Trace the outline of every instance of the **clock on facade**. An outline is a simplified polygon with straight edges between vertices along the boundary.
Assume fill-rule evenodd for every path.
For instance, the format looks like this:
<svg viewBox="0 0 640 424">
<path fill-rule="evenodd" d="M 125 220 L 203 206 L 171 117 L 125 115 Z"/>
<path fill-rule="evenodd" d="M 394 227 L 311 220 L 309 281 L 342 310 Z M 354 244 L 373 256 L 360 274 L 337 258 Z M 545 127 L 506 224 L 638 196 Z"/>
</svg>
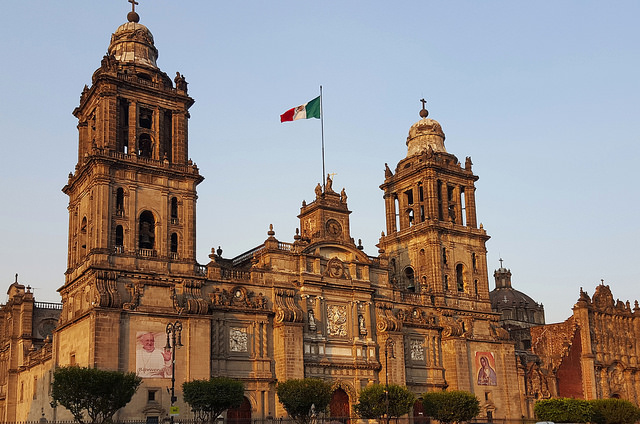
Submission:
<svg viewBox="0 0 640 424">
<path fill-rule="evenodd" d="M 329 219 L 326 223 L 326 230 L 329 236 L 336 237 L 340 236 L 341 232 L 342 232 L 342 228 L 340 224 L 337 220 L 333 219 Z"/>
</svg>

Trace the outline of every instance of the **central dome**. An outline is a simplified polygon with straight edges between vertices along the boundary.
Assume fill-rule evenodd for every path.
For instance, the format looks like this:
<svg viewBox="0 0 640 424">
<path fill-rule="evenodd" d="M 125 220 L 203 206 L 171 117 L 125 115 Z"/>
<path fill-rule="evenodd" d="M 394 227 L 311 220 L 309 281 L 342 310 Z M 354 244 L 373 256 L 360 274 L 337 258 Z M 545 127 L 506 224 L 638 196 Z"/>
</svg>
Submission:
<svg viewBox="0 0 640 424">
<path fill-rule="evenodd" d="M 440 124 L 435 120 L 425 117 L 416 123 L 410 128 L 406 143 L 408 147 L 407 157 L 419 154 L 431 147 L 434 152 L 447 152 L 444 145 L 445 135 Z"/>
<path fill-rule="evenodd" d="M 158 56 L 158 52 L 154 45 L 154 40 L 152 34 L 147 27 L 135 21 L 129 21 L 119 27 L 112 35 L 110 44 L 108 49 L 108 53 L 114 56 L 120 63 L 130 63 L 157 68 L 156 60 Z"/>
</svg>

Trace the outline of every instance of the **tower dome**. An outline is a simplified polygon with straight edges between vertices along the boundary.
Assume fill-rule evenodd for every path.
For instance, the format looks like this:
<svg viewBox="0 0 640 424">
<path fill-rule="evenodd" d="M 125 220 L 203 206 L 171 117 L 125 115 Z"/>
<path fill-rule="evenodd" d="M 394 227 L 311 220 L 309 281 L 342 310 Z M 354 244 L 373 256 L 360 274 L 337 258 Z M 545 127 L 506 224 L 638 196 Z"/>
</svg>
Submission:
<svg viewBox="0 0 640 424">
<path fill-rule="evenodd" d="M 444 145 L 445 135 L 438 121 L 428 118 L 428 112 L 425 107 L 426 100 L 422 99 L 423 107 L 420 113 L 422 119 L 411 126 L 406 142 L 408 149 L 407 157 L 415 155 L 427 150 L 430 146 L 434 152 L 447 152 Z"/>
<path fill-rule="evenodd" d="M 108 51 L 109 55 L 113 55 L 120 63 L 129 63 L 157 68 L 156 60 L 158 56 L 158 52 L 154 45 L 153 35 L 147 27 L 137 22 L 139 18 L 138 14 L 134 12 L 130 12 L 127 17 L 129 21 L 119 27 L 112 35 Z"/>
</svg>

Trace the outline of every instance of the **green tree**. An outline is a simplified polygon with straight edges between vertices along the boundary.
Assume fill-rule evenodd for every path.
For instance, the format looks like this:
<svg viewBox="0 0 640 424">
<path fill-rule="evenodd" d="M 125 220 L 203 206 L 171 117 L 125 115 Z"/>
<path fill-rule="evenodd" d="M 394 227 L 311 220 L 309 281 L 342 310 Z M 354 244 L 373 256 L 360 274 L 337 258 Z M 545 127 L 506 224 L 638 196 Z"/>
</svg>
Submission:
<svg viewBox="0 0 640 424">
<path fill-rule="evenodd" d="M 632 424 L 640 420 L 640 409 L 627 400 L 617 399 L 610 398 L 612 399 L 598 399 L 589 401 L 593 409 L 592 423 L 600 424 Z"/>
<path fill-rule="evenodd" d="M 53 408 L 59 404 L 68 409 L 72 414 L 75 420 L 81 423 L 85 423 L 84 411 L 86 411 L 91 423 L 98 423 L 111 422 L 114 414 L 129 402 L 143 380 L 134 373 L 125 373 L 117 371 L 101 370 L 94 368 L 83 368 L 76 366 L 59 367 L 54 371 L 51 392 L 51 404 Z"/>
<path fill-rule="evenodd" d="M 206 422 L 213 422 L 221 413 L 230 408 L 235 408 L 241 406 L 244 398 L 244 386 L 242 382 L 226 377 L 215 377 L 208 380 L 195 380 L 182 383 L 184 401 L 189 404 L 197 419 Z"/>
<path fill-rule="evenodd" d="M 478 399 L 472 393 L 464 391 L 437 391 L 423 394 L 423 401 L 424 413 L 428 416 L 437 420 L 444 424 L 457 423 L 470 420 L 476 417 L 480 411 Z"/>
<path fill-rule="evenodd" d="M 358 402 L 354 407 L 356 412 L 361 418 L 370 419 L 381 419 L 386 413 L 386 398 L 385 385 L 379 384 L 373 384 L 361 390 L 359 395 Z M 388 386 L 389 396 L 388 395 L 389 405 L 389 417 L 393 417 L 397 418 L 408 413 L 415 402 L 415 396 L 408 388 L 393 384 Z"/>
<path fill-rule="evenodd" d="M 537 418 L 542 421 L 549 421 L 561 423 L 585 423 L 591 421 L 593 414 L 593 408 L 589 401 L 579 399 L 561 398 L 545 399 L 537 401 L 534 407 L 534 411 Z"/>
<path fill-rule="evenodd" d="M 332 392 L 331 385 L 319 379 L 311 379 L 292 379 L 278 384 L 276 390 L 279 400 L 291 418 L 300 424 L 307 424 L 312 420 L 314 413 L 320 413 L 325 411 L 331 400 Z"/>
</svg>

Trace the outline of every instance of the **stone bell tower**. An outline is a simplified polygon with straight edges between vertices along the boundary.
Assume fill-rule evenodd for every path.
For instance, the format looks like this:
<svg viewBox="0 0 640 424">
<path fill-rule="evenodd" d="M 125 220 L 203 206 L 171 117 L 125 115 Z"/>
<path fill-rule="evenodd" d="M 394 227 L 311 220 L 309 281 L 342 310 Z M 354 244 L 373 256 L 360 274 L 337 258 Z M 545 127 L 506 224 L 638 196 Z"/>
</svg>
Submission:
<svg viewBox="0 0 640 424">
<path fill-rule="evenodd" d="M 432 304 L 442 306 L 454 306 L 469 309 L 490 311 L 485 242 L 489 239 L 485 231 L 477 226 L 475 202 L 475 181 L 479 178 L 473 174 L 471 158 L 467 157 L 463 166 L 455 156 L 447 152 L 444 145 L 445 135 L 439 123 L 429 118 L 422 99 L 421 119 L 410 128 L 406 143 L 408 148 L 407 157 L 399 161 L 394 173 L 385 165 L 385 181 L 380 187 L 384 192 L 386 215 L 386 234 L 381 237 L 379 246 L 390 259 L 390 277 L 397 288 L 430 296 Z"/>
<path fill-rule="evenodd" d="M 139 20 L 138 14 L 133 9 L 127 16 L 128 21 L 116 29 L 99 68 L 93 73 L 91 86 L 83 88 L 79 106 L 72 112 L 78 120 L 79 141 L 77 166 L 62 191 L 69 196 L 69 250 L 65 284 L 60 290 L 63 302 L 62 323 L 75 321 L 94 308 L 133 309 L 142 292 L 157 290 L 171 304 L 171 291 L 182 281 L 203 277 L 203 270 L 196 263 L 196 186 L 204 179 L 188 155 L 188 111 L 194 101 L 187 93 L 187 82 L 179 72 L 173 80 L 156 65 L 158 54 L 152 34 Z"/>
</svg>

